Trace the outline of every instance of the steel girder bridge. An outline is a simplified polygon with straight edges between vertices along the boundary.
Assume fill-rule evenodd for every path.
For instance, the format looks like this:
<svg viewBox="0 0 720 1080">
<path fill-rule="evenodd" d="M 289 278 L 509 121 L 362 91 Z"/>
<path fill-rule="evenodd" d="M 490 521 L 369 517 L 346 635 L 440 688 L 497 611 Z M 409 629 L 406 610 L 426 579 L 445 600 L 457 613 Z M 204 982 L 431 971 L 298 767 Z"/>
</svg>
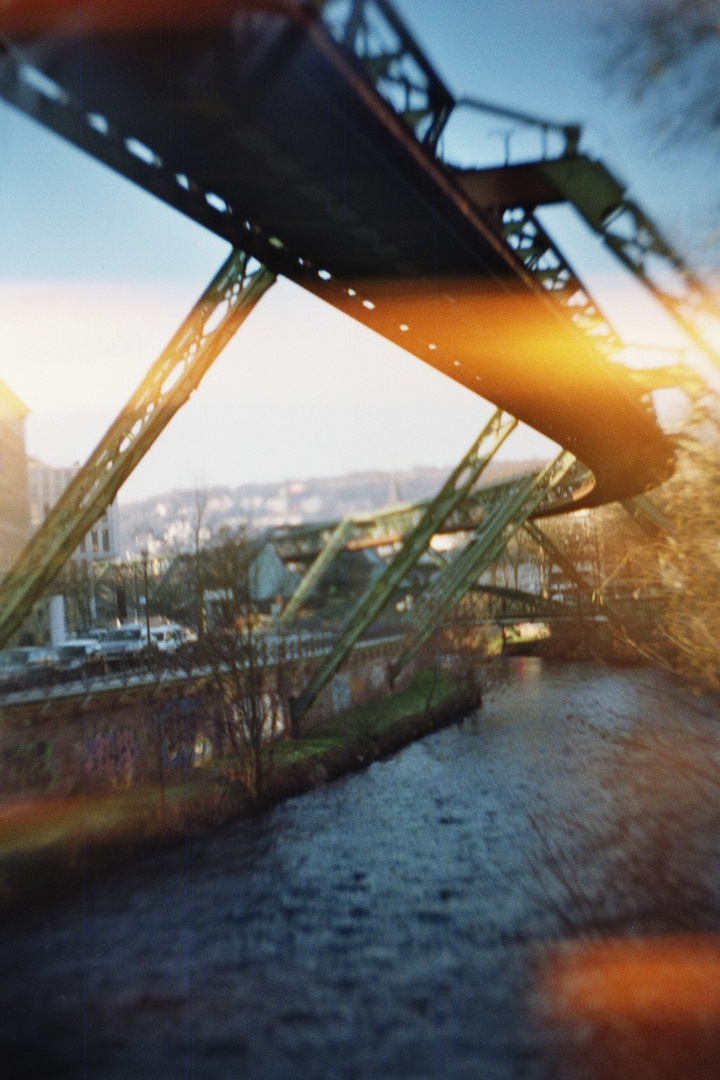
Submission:
<svg viewBox="0 0 720 1080">
<path fill-rule="evenodd" d="M 579 129 L 560 127 L 566 146 L 559 158 L 496 170 L 456 170 L 438 157 L 439 138 L 454 108 L 469 104 L 547 129 L 557 125 L 479 102 L 456 102 L 387 0 L 197 0 L 193 5 L 157 0 L 96 3 L 77 21 L 77 6 L 69 0 L 12 0 L 0 11 L 0 93 L 7 101 L 231 243 L 234 250 L 0 586 L 0 644 L 7 641 L 234 333 L 280 273 L 494 403 L 499 409 L 438 495 L 414 520 L 376 592 L 351 615 L 333 659 L 334 671 L 383 603 L 382 594 L 425 549 L 444 521 L 470 499 L 486 464 L 520 419 L 567 448 L 546 469 L 485 500 L 465 550 L 442 570 L 432 615 L 452 607 L 520 526 L 543 514 L 626 499 L 636 515 L 651 521 L 652 507 L 637 500 L 673 472 L 673 445 L 660 429 L 638 376 L 615 362 L 622 344 L 535 213 L 539 205 L 571 201 L 617 257 L 653 292 L 699 350 L 713 354 L 698 317 L 713 307 L 710 295 L 605 167 L 578 153 Z M 306 688 L 296 709 L 306 709 L 332 673 L 327 663 Z M 407 661 L 431 622 L 431 600 L 399 663 Z M 332 539 L 325 563 L 344 542 L 343 527 Z M 668 268 L 675 276 L 674 292 L 663 286 Z"/>
</svg>

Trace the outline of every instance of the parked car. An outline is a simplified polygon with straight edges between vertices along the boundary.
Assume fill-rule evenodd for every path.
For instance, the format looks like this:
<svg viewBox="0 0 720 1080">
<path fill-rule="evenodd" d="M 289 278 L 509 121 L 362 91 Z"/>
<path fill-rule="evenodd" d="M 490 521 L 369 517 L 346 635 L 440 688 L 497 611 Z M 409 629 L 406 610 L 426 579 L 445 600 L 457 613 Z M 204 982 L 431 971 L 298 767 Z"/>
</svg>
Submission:
<svg viewBox="0 0 720 1080">
<path fill-rule="evenodd" d="M 88 638 L 71 639 L 56 647 L 54 651 L 55 665 L 59 678 L 68 675 L 84 675 L 95 671 L 99 673 L 102 661 L 102 652 L 100 644 L 96 639 Z"/>
<path fill-rule="evenodd" d="M 138 623 L 130 623 L 109 630 L 105 639 L 101 644 L 102 654 L 109 663 L 118 663 L 124 661 L 131 661 L 139 659 L 148 649 L 148 639 L 145 625 Z"/>
<path fill-rule="evenodd" d="M 52 655 L 48 649 L 34 646 L 20 646 L 0 651 L 0 690 L 7 692 L 45 684 L 51 677 L 53 666 L 53 660 Z"/>
<path fill-rule="evenodd" d="M 109 631 L 105 628 L 95 628 L 88 631 L 85 636 L 87 639 L 91 639 L 101 644 L 106 638 Z"/>
</svg>

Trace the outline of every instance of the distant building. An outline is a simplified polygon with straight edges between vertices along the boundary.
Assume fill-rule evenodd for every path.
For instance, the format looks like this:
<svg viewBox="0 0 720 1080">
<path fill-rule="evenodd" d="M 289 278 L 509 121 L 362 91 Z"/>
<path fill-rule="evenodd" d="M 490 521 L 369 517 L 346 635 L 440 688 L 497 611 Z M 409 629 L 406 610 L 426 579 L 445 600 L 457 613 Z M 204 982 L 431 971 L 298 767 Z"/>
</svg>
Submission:
<svg viewBox="0 0 720 1080">
<path fill-rule="evenodd" d="M 267 611 L 271 609 L 273 601 L 280 597 L 285 602 L 291 597 L 300 580 L 300 574 L 290 571 L 278 554 L 273 543 L 261 537 L 250 543 L 249 548 L 252 558 L 248 568 L 248 582 L 251 601 L 261 609 Z M 204 600 L 209 624 L 216 624 L 218 617 L 218 606 L 229 598 L 233 587 L 226 584 L 215 588 L 205 588 L 204 593 Z"/>
<path fill-rule="evenodd" d="M 0 577 L 7 571 L 26 545 L 31 532 L 31 522 L 28 483 L 27 457 L 25 451 L 24 424 L 28 409 L 6 384 L 0 379 Z"/>
<path fill-rule="evenodd" d="M 49 465 L 29 458 L 28 465 L 30 500 L 30 517 L 33 530 L 38 528 L 79 470 L 79 466 L 59 467 Z M 74 558 L 113 560 L 120 557 L 120 528 L 118 504 L 114 501 L 95 525 L 90 529 L 74 554 Z"/>
</svg>

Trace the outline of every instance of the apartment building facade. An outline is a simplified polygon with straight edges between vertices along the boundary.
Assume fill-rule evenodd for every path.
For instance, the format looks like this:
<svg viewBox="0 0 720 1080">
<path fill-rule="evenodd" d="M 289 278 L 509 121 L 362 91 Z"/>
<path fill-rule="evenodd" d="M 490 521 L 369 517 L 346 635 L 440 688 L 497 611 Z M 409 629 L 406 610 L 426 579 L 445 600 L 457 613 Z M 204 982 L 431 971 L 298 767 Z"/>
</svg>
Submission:
<svg viewBox="0 0 720 1080">
<path fill-rule="evenodd" d="M 24 425 L 28 409 L 6 383 L 0 379 L 0 578 L 9 569 L 28 541 L 31 531 L 31 521 Z"/>
<path fill-rule="evenodd" d="M 30 518 L 33 531 L 41 524 L 79 470 L 79 465 L 63 467 L 52 466 L 31 458 L 28 463 Z M 99 520 L 88 532 L 73 557 L 94 560 L 114 560 L 120 557 L 121 547 L 119 511 L 115 500 Z"/>
</svg>

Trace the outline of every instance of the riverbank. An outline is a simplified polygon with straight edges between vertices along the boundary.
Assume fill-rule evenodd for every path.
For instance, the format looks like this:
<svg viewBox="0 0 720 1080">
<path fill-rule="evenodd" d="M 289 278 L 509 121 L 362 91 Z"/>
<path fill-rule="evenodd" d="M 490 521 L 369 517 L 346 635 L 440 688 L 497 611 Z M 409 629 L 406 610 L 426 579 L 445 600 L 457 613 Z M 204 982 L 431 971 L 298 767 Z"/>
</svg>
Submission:
<svg viewBox="0 0 720 1080">
<path fill-rule="evenodd" d="M 255 816 L 286 800 L 384 759 L 418 739 L 459 719 L 479 703 L 460 691 L 443 673 L 419 672 L 406 688 L 373 705 L 349 709 L 345 714 L 317 725 L 297 739 L 279 741 L 274 747 L 263 790 L 252 799 L 237 776 L 237 763 L 231 760 L 212 761 L 200 767 L 188 769 L 181 782 L 162 786 L 146 784 L 109 794 L 65 797 L 17 798 L 0 806 L 0 912 L 6 915 L 20 914 L 31 908 L 43 907 L 73 892 L 91 876 L 125 864 L 138 855 L 181 842 L 188 837 L 238 818 Z"/>
<path fill-rule="evenodd" d="M 83 880 L 65 902 L 27 919 L 6 918 L 0 949 L 0 1037 L 4 1074 L 18 1078 L 92 1075 L 95 1080 L 151 1080 L 188 1071 L 198 1080 L 349 1080 L 501 1077 L 546 1080 L 548 1076 L 650 1076 L 716 1077 L 718 1055 L 699 1073 L 695 1049 L 718 1046 L 714 988 L 717 983 L 720 834 L 720 708 L 714 695 L 699 696 L 652 666 L 611 670 L 599 664 L 562 664 L 522 658 L 509 663 L 509 678 L 475 713 L 365 769 L 364 762 L 345 762 L 359 771 L 341 783 L 323 783 L 318 769 L 311 792 L 262 813 L 163 848 L 155 837 L 153 854 L 98 873 L 97 850 L 90 846 Z"/>
</svg>

